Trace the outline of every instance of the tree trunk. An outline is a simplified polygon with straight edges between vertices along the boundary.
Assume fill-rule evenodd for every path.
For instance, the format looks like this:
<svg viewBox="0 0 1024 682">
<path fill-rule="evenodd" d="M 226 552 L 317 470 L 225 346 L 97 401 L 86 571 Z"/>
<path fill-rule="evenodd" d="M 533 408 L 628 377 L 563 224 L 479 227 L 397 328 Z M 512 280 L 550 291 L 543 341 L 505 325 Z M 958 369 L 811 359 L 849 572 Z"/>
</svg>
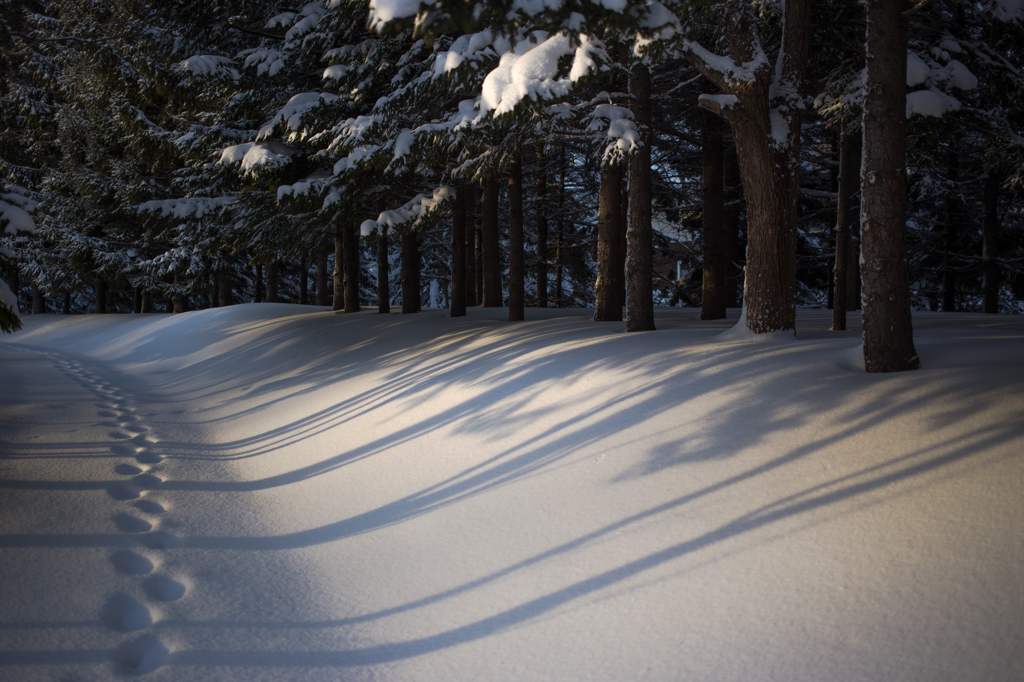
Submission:
<svg viewBox="0 0 1024 682">
<path fill-rule="evenodd" d="M 538 145 L 537 154 L 537 160 L 538 170 L 535 182 L 536 194 L 536 214 L 537 218 L 536 233 L 537 237 L 536 252 L 537 307 L 544 308 L 548 306 L 548 228 L 547 209 L 545 202 L 547 191 L 547 179 L 546 172 L 543 168 L 543 148 Z"/>
<path fill-rule="evenodd" d="M 906 236 L 907 187 L 905 165 L 907 19 L 902 14 L 907 2 L 890 0 L 867 0 L 867 55 L 866 92 L 863 116 L 862 204 L 861 208 L 863 315 L 864 361 L 867 372 L 890 372 L 917 369 L 920 363 L 913 341 Z"/>
<path fill-rule="evenodd" d="M 171 296 L 173 313 L 182 313 L 187 311 L 188 304 L 187 299 L 184 294 L 176 290 Z M 179 287 L 183 284 L 183 280 L 182 275 L 176 271 L 173 274 L 173 283 L 176 288 Z"/>
<path fill-rule="evenodd" d="M 359 286 L 360 268 L 359 227 L 354 218 L 349 218 L 343 228 L 344 274 L 343 280 L 344 290 L 344 313 L 354 313 L 360 311 L 360 291 Z"/>
<path fill-rule="evenodd" d="M 335 257 L 333 277 L 333 298 L 332 309 L 335 311 L 342 311 L 345 307 L 345 295 L 344 278 L 345 262 L 344 253 L 345 255 L 343 228 L 338 224 L 335 229 Z M 339 216 L 338 221 L 342 220 Z"/>
<path fill-rule="evenodd" d="M 956 253 L 960 223 L 958 194 L 959 174 L 959 157 L 955 142 L 951 142 L 949 151 L 948 176 L 951 186 L 949 195 L 946 200 L 944 226 L 943 283 L 943 292 L 942 311 L 947 312 L 955 312 L 956 308 L 957 262 Z"/>
<path fill-rule="evenodd" d="M 378 314 L 390 314 L 390 275 L 388 237 L 388 227 L 384 226 L 377 244 L 377 274 L 378 284 L 377 288 L 378 304 Z"/>
<path fill-rule="evenodd" d="M 451 268 L 450 317 L 461 317 L 466 315 L 466 212 L 467 203 L 466 194 L 473 191 L 472 186 L 462 185 L 457 188 L 455 201 L 452 208 L 451 261 Z"/>
<path fill-rule="evenodd" d="M 98 314 L 107 314 L 107 309 L 106 302 L 108 285 L 106 281 L 101 279 L 97 279 L 94 286 L 95 292 L 95 312 Z"/>
<path fill-rule="evenodd" d="M 517 154 L 510 169 L 508 190 L 510 242 L 509 269 L 509 321 L 523 321 L 525 316 L 525 268 L 523 210 L 523 197 L 521 155 Z"/>
<path fill-rule="evenodd" d="M 593 319 L 597 321 L 622 321 L 622 305 L 620 292 L 623 286 L 622 258 L 620 251 L 622 242 L 621 235 L 621 193 L 623 169 L 620 164 L 603 167 L 600 172 L 597 259 L 598 272 L 595 287 L 595 311 Z"/>
<path fill-rule="evenodd" d="M 742 287 L 744 276 L 740 245 L 740 215 L 743 202 L 742 189 L 735 148 L 730 135 L 728 145 L 723 152 L 723 177 L 724 211 L 723 215 L 725 238 L 726 264 L 726 289 L 727 307 L 738 308 L 742 305 Z"/>
<path fill-rule="evenodd" d="M 32 306 L 32 315 L 45 314 L 46 308 L 45 298 L 42 291 L 34 280 L 32 283 L 32 295 L 33 299 Z"/>
<path fill-rule="evenodd" d="M 299 305 L 308 305 L 309 299 L 308 283 L 309 277 L 309 268 L 308 251 L 303 254 L 300 260 L 299 275 L 300 292 L 299 301 Z"/>
<path fill-rule="evenodd" d="M 998 203 L 1001 180 L 993 171 L 985 180 L 983 194 L 984 209 L 983 228 L 983 313 L 995 314 L 999 312 L 999 270 L 997 258 L 999 257 L 998 239 L 999 231 Z"/>
<path fill-rule="evenodd" d="M 269 303 L 277 303 L 279 300 L 279 262 L 276 258 L 267 265 L 267 276 L 265 290 L 265 301 Z"/>
<path fill-rule="evenodd" d="M 701 320 L 722 319 L 726 317 L 727 298 L 726 285 L 726 270 L 728 263 L 726 248 L 724 202 L 723 141 L 720 118 L 705 111 L 702 117 L 703 127 L 702 163 L 703 167 L 703 194 L 702 199 L 703 233 L 703 278 Z M 677 278 L 681 277 L 681 273 L 677 273 Z"/>
<path fill-rule="evenodd" d="M 652 270 L 652 257 L 651 156 L 649 127 L 651 120 L 650 93 L 650 76 L 648 67 L 638 63 L 632 68 L 629 82 L 630 92 L 635 98 L 633 106 L 634 119 L 640 131 L 642 147 L 629 158 L 629 224 L 627 236 L 626 279 L 626 305 L 627 309 L 626 332 L 654 330 Z"/>
<path fill-rule="evenodd" d="M 255 264 L 254 267 L 255 272 L 254 297 L 254 301 L 257 303 L 264 301 L 265 287 L 263 265 L 261 264 Z"/>
<path fill-rule="evenodd" d="M 218 275 L 218 294 L 220 307 L 224 307 L 233 305 L 232 286 L 232 281 L 230 273 L 225 272 Z"/>
<path fill-rule="evenodd" d="M 328 306 L 330 301 L 329 287 L 328 258 L 328 252 L 321 246 L 318 250 L 316 268 L 316 284 L 315 301 L 317 306 Z"/>
<path fill-rule="evenodd" d="M 465 218 L 464 261 L 465 265 L 464 271 L 465 293 L 466 306 L 476 306 L 480 304 L 477 283 L 477 235 L 475 214 L 476 210 L 476 187 L 470 184 L 461 196 L 457 194 L 456 201 L 462 201 Z"/>
<path fill-rule="evenodd" d="M 69 291 L 64 293 L 63 297 L 62 314 L 66 315 L 70 315 L 71 305 L 71 294 Z"/>
<path fill-rule="evenodd" d="M 413 230 L 402 235 L 401 239 L 402 297 L 402 314 L 420 313 L 420 254 L 417 236 Z"/>
<path fill-rule="evenodd" d="M 503 303 L 501 262 L 500 260 L 498 210 L 499 206 L 499 180 L 495 177 L 487 179 L 484 183 L 484 190 L 481 221 L 482 233 L 483 285 L 483 307 L 502 307 Z"/>
<path fill-rule="evenodd" d="M 152 297 L 151 292 L 147 289 L 143 289 L 142 294 L 142 299 L 140 313 L 152 313 Z"/>
<path fill-rule="evenodd" d="M 860 130 L 849 130 L 845 124 L 840 135 L 840 149 L 836 233 L 836 256 L 834 274 L 834 297 L 832 330 L 841 331 L 847 329 L 847 311 L 849 275 L 848 271 L 850 259 L 851 243 L 851 232 L 859 216 L 858 199 L 862 142 Z"/>
</svg>

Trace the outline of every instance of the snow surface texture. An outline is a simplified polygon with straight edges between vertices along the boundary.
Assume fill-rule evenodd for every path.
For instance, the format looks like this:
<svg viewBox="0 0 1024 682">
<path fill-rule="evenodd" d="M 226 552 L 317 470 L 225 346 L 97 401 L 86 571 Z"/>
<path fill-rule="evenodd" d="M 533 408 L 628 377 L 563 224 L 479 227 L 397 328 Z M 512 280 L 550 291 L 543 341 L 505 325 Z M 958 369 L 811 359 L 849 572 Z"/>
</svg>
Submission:
<svg viewBox="0 0 1024 682">
<path fill-rule="evenodd" d="M 857 369 L 860 329 L 831 333 L 829 311 L 799 311 L 798 338 L 760 345 L 718 338 L 736 319 L 702 323 L 696 310 L 658 310 L 656 333 L 624 334 L 620 325 L 593 323 L 587 310 L 529 310 L 526 323 L 502 322 L 506 310 L 474 308 L 462 319 L 432 309 L 417 315 L 333 314 L 324 308 L 253 304 L 175 315 L 29 316 L 23 330 L 0 340 L 0 628 L 0 679 L 108 680 L 136 672 L 151 680 L 517 680 L 1024 680 L 1024 318 L 919 313 L 913 322 L 923 370 L 872 376 Z"/>
</svg>

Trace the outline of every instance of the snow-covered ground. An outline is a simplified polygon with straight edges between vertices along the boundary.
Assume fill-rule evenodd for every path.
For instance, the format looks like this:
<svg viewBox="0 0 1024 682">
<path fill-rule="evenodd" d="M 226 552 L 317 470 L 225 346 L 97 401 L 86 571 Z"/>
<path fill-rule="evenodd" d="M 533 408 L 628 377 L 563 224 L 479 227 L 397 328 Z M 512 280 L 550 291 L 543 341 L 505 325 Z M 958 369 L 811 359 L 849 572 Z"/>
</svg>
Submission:
<svg viewBox="0 0 1024 682">
<path fill-rule="evenodd" d="M 895 375 L 868 375 L 858 368 L 859 331 L 829 332 L 829 311 L 800 311 L 798 340 L 753 343 L 715 338 L 736 321 L 700 322 L 696 310 L 658 310 L 658 333 L 625 334 L 621 324 L 591 322 L 585 310 L 528 310 L 526 323 L 504 323 L 505 310 L 472 309 L 460 320 L 434 310 L 415 315 L 336 314 L 316 307 L 254 304 L 178 315 L 27 316 L 24 330 L 0 341 L 0 680 L 104 680 L 139 674 L 154 680 L 516 680 L 1024 680 L 1024 318 L 1004 316 L 916 314 L 915 337 L 924 369 Z"/>
</svg>

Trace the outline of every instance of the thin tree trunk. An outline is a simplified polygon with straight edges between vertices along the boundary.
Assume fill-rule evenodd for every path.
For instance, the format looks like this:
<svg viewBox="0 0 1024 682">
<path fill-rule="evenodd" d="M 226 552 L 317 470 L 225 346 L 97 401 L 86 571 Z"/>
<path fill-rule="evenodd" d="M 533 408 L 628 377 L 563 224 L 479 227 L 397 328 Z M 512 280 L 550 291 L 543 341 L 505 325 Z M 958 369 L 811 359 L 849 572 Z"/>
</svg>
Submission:
<svg viewBox="0 0 1024 682">
<path fill-rule="evenodd" d="M 509 321 L 523 321 L 525 316 L 525 266 L 523 212 L 523 194 L 521 157 L 518 153 L 510 169 L 508 190 L 510 243 L 509 268 Z"/>
<path fill-rule="evenodd" d="M 536 231 L 537 237 L 536 252 L 537 307 L 544 308 L 548 306 L 548 222 L 545 201 L 547 193 L 547 177 L 546 172 L 543 168 L 543 147 L 538 146 L 537 153 L 537 160 L 538 170 L 535 182 L 536 194 L 536 212 L 537 220 Z"/>
<path fill-rule="evenodd" d="M 862 204 L 861 209 L 862 262 L 864 360 L 867 372 L 890 372 L 916 369 L 921 365 L 913 342 L 906 235 L 907 186 L 905 164 L 907 18 L 901 14 L 907 3 L 893 0 L 867 0 L 867 55 L 866 92 L 863 117 Z"/>
<path fill-rule="evenodd" d="M 220 307 L 225 307 L 233 305 L 232 286 L 232 281 L 230 273 L 225 272 L 218 275 L 218 295 Z"/>
<path fill-rule="evenodd" d="M 476 187 L 470 184 L 461 196 L 457 194 L 456 201 L 463 201 L 463 207 L 465 218 L 464 261 L 465 265 L 464 274 L 466 306 L 476 306 L 480 304 L 477 282 L 477 263 L 478 257 L 476 245 L 477 244 L 476 213 Z"/>
<path fill-rule="evenodd" d="M 66 315 L 70 315 L 71 309 L 71 294 L 69 291 L 64 293 L 63 297 L 62 314 Z"/>
<path fill-rule="evenodd" d="M 651 121 L 650 94 L 650 76 L 648 67 L 638 63 L 632 68 L 630 76 L 630 92 L 635 98 L 633 108 L 634 118 L 641 132 L 642 148 L 630 157 L 629 170 L 629 226 L 627 236 L 626 283 L 627 312 L 626 331 L 632 332 L 654 330 L 652 270 L 652 256 L 651 158 L 649 126 Z"/>
<path fill-rule="evenodd" d="M 378 314 L 390 314 L 390 273 L 388 239 L 388 229 L 385 225 L 382 229 L 382 233 L 377 243 L 377 271 L 378 285 L 377 289 L 378 299 Z"/>
<path fill-rule="evenodd" d="M 300 274 L 299 279 L 300 288 L 299 305 L 308 305 L 309 299 L 308 283 L 309 277 L 309 268 L 308 251 L 301 256 L 299 267 Z"/>
<path fill-rule="evenodd" d="M 355 220 L 351 218 L 345 222 L 343 233 L 344 269 L 344 313 L 360 312 L 360 293 L 359 286 L 360 268 L 359 227 Z"/>
<path fill-rule="evenodd" d="M 152 297 L 151 292 L 147 289 L 143 289 L 141 297 L 142 299 L 140 313 L 152 313 Z"/>
<path fill-rule="evenodd" d="M 620 310 L 626 306 L 626 281 L 625 270 L 628 247 L 629 199 L 628 166 L 623 166 L 622 171 L 619 216 L 618 234 L 619 240 L 615 270 L 617 278 L 617 285 L 614 289 L 614 293 L 617 299 L 617 304 Z"/>
<path fill-rule="evenodd" d="M 858 199 L 862 142 L 860 130 L 849 130 L 845 124 L 840 135 L 840 149 L 837 212 L 836 233 L 836 256 L 834 274 L 834 297 L 832 330 L 842 331 L 847 329 L 847 311 L 849 275 L 848 271 L 851 247 L 851 231 L 858 219 Z"/>
<path fill-rule="evenodd" d="M 956 312 L 956 292 L 957 278 L 955 253 L 959 236 L 959 203 L 957 198 L 959 178 L 959 157 L 955 143 L 951 143 L 949 153 L 948 176 L 951 186 L 950 194 L 947 198 L 945 207 L 944 232 L 943 277 L 943 292 L 942 311 L 947 312 Z"/>
<path fill-rule="evenodd" d="M 330 301 L 328 263 L 328 252 L 321 246 L 318 250 L 316 268 L 316 286 L 315 301 L 317 306 L 328 306 Z"/>
<path fill-rule="evenodd" d="M 265 293 L 265 301 L 269 303 L 275 303 L 279 302 L 279 269 L 280 271 L 279 261 L 275 258 L 267 266 Z"/>
<path fill-rule="evenodd" d="M 723 157 L 724 149 L 720 118 L 708 112 L 703 113 L 703 147 L 702 151 L 703 179 L 703 278 L 701 320 L 722 319 L 726 317 L 727 298 L 726 287 L 726 269 L 728 265 L 725 234 Z"/>
<path fill-rule="evenodd" d="M 474 190 L 470 185 L 462 185 L 457 188 L 455 201 L 452 209 L 451 260 L 451 269 L 450 317 L 461 317 L 466 315 L 466 209 L 467 203 L 466 194 Z"/>
<path fill-rule="evenodd" d="M 620 292 L 623 286 L 622 259 L 620 249 L 622 243 L 621 234 L 621 191 L 623 170 L 620 164 L 602 167 L 600 174 L 597 258 L 598 272 L 595 287 L 595 311 L 593 319 L 597 321 L 622 321 L 622 305 Z"/>
<path fill-rule="evenodd" d="M 171 295 L 172 307 L 172 313 L 182 313 L 187 311 L 188 305 L 188 301 L 184 294 L 177 290 Z M 176 271 L 173 274 L 173 283 L 176 287 L 180 287 L 183 283 L 182 275 Z"/>
<path fill-rule="evenodd" d="M 415 232 L 411 231 L 402 235 L 401 240 L 402 253 L 401 257 L 402 279 L 402 314 L 420 313 L 420 254 L 418 240 Z"/>
<path fill-rule="evenodd" d="M 263 302 L 265 295 L 265 286 L 263 265 L 259 263 L 254 265 L 255 274 L 254 301 L 257 303 Z"/>
<path fill-rule="evenodd" d="M 335 227 L 335 259 L 333 277 L 333 302 L 332 307 L 334 311 L 341 311 L 345 309 L 345 289 L 344 282 L 345 260 L 345 254 L 343 229 L 340 224 Z M 338 221 L 342 220 L 339 216 Z"/>
<path fill-rule="evenodd" d="M 106 302 L 108 285 L 106 281 L 101 279 L 97 279 L 94 286 L 95 292 L 95 312 L 98 314 L 107 314 L 107 309 Z"/>
<path fill-rule="evenodd" d="M 46 307 L 45 298 L 41 289 L 34 280 L 32 283 L 32 298 L 33 296 L 32 311 L 32 315 L 44 314 L 46 311 Z"/>
<path fill-rule="evenodd" d="M 984 207 L 983 230 L 983 313 L 994 314 L 999 313 L 999 269 L 998 265 L 999 249 L 998 243 L 999 229 L 998 203 L 1001 180 L 994 172 L 990 172 L 984 183 L 983 197 Z"/>
<path fill-rule="evenodd" d="M 484 183 L 484 190 L 481 225 L 482 229 L 483 284 L 483 303 L 484 307 L 503 307 L 502 277 L 499 244 L 499 224 L 498 219 L 499 197 L 499 183 L 497 177 L 487 179 Z"/>
</svg>

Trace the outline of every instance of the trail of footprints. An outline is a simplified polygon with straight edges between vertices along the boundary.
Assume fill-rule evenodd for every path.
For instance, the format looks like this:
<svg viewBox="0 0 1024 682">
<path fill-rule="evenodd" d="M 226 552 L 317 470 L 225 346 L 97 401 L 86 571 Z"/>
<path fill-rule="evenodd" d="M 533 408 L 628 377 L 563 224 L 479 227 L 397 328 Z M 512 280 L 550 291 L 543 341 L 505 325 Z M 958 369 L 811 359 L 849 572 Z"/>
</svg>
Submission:
<svg viewBox="0 0 1024 682">
<path fill-rule="evenodd" d="M 163 553 L 178 546 L 180 538 L 160 528 L 168 524 L 167 509 L 158 492 L 163 479 L 160 474 L 162 458 L 153 448 L 157 441 L 143 421 L 136 414 L 129 397 L 124 392 L 85 369 L 77 361 L 52 353 L 46 353 L 59 367 L 101 398 L 99 415 L 104 421 L 99 425 L 112 429 L 107 435 L 113 442 L 109 450 L 125 459 L 112 468 L 119 479 L 106 490 L 120 508 L 111 518 L 117 529 L 136 538 L 139 546 L 138 551 L 123 549 L 113 552 L 110 559 L 114 569 L 127 583 L 127 590 L 113 595 L 104 603 L 100 617 L 104 624 L 114 630 L 135 634 L 116 649 L 115 662 L 123 671 L 143 675 L 164 665 L 170 652 L 151 631 L 161 615 L 158 604 L 175 601 L 183 597 L 188 589 L 186 584 L 161 570 Z M 140 594 L 145 596 L 141 601 L 127 592 Z"/>
</svg>

